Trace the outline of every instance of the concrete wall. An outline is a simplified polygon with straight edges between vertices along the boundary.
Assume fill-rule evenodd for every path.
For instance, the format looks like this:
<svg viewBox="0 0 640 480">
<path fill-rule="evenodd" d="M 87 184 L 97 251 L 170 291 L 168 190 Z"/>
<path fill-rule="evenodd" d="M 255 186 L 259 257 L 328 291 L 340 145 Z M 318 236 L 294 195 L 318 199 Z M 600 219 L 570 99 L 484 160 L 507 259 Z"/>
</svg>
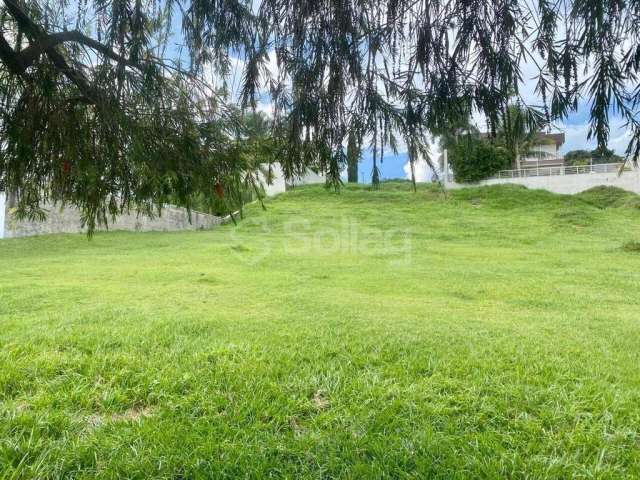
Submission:
<svg viewBox="0 0 640 480">
<path fill-rule="evenodd" d="M 300 185 L 318 184 L 322 184 L 326 183 L 326 175 L 320 173 L 316 173 L 311 170 L 307 170 L 307 173 L 303 176 L 294 178 L 291 183 L 293 186 Z"/>
<path fill-rule="evenodd" d="M 286 191 L 287 186 L 292 186 L 314 184 L 322 184 L 326 183 L 326 175 L 316 173 L 311 170 L 307 170 L 307 172 L 304 176 L 296 177 L 289 182 L 286 181 L 282 167 L 280 163 L 275 163 L 272 165 L 273 177 L 273 181 L 272 185 L 267 185 L 263 176 L 259 174 L 260 179 L 264 186 L 266 195 L 270 197 Z"/>
<path fill-rule="evenodd" d="M 197 212 L 191 212 L 191 224 L 186 209 L 170 206 L 166 206 L 159 217 L 152 218 L 134 213 L 119 216 L 115 222 L 109 224 L 109 230 L 143 231 L 175 231 L 209 229 L 223 222 L 223 218 Z M 6 213 L 4 224 L 4 238 L 12 238 L 57 233 L 74 233 L 87 232 L 81 225 L 81 219 L 80 212 L 74 208 L 61 208 L 53 206 L 46 207 L 49 212 L 47 218 L 44 222 L 35 222 L 27 220 L 19 221 L 13 217 L 8 209 L 2 208 L 1 211 Z"/>
<path fill-rule="evenodd" d="M 446 188 L 460 188 L 472 186 L 503 184 L 519 184 L 531 189 L 542 189 L 557 193 L 566 194 L 571 194 L 578 193 L 596 186 L 612 186 L 640 194 L 640 170 L 636 168 L 632 170 L 623 172 L 620 176 L 615 172 L 603 173 L 593 173 L 562 175 L 556 175 L 533 177 L 512 178 L 490 179 L 481 181 L 475 184 L 461 184 L 450 181 L 445 182 Z"/>
<path fill-rule="evenodd" d="M 260 179 L 264 186 L 265 190 L 265 194 L 269 197 L 271 197 L 286 191 L 286 184 L 281 164 L 276 163 L 271 166 L 273 177 L 273 181 L 271 185 L 267 184 L 262 174 L 260 172 L 259 175 Z M 265 168 L 268 166 L 264 164 Z"/>
<path fill-rule="evenodd" d="M 273 177 L 273 181 L 272 185 L 267 185 L 263 176 L 259 174 L 260 179 L 264 186 L 266 195 L 269 197 L 285 192 L 288 186 L 292 186 L 314 184 L 322 184 L 326 183 L 326 175 L 316 173 L 309 169 L 305 175 L 295 178 L 290 181 L 286 181 L 282 167 L 280 163 L 275 163 L 272 165 Z"/>
</svg>

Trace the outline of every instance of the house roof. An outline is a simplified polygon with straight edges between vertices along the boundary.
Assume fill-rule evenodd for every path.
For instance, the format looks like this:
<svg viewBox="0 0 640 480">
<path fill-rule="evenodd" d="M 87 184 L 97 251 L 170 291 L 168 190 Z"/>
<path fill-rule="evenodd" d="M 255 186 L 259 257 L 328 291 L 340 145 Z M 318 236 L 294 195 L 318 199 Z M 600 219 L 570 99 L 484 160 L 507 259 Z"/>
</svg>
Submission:
<svg viewBox="0 0 640 480">
<path fill-rule="evenodd" d="M 565 132 L 560 132 L 558 133 L 541 133 L 536 136 L 536 140 L 542 143 L 555 143 L 557 148 L 561 147 L 565 141 Z"/>
</svg>

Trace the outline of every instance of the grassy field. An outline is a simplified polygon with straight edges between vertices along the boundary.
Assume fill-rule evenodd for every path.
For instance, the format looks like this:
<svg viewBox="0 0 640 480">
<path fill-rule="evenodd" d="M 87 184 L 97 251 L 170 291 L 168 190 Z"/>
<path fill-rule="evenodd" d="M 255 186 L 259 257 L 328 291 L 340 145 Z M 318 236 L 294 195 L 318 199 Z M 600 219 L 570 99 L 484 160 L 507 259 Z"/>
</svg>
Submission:
<svg viewBox="0 0 640 480">
<path fill-rule="evenodd" d="M 266 213 L 253 204 L 238 227 L 227 225 L 214 231 L 166 234 L 107 233 L 94 236 L 61 235 L 0 242 L 0 478 L 425 478 L 629 478 L 640 474 L 640 200 L 606 188 L 572 197 L 505 186 L 457 191 L 444 198 L 435 188 L 424 186 L 413 194 L 405 183 L 386 183 L 379 192 L 350 186 L 338 194 L 316 187 L 302 188 L 270 201 Z"/>
</svg>

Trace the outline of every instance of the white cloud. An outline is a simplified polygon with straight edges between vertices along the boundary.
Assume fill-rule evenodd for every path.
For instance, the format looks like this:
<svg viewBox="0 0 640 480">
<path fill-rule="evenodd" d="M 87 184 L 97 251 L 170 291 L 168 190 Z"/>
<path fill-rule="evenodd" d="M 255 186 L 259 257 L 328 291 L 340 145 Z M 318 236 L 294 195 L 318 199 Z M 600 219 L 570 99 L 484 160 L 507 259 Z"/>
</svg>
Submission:
<svg viewBox="0 0 640 480">
<path fill-rule="evenodd" d="M 597 144 L 595 139 L 588 140 L 589 125 L 586 122 L 579 124 L 559 125 L 559 129 L 565 133 L 565 143 L 562 148 L 563 152 L 580 149 L 589 150 L 596 148 Z M 610 139 L 607 147 L 619 154 L 624 154 L 628 144 L 631 139 L 631 132 L 626 128 L 624 119 L 617 117 L 610 119 Z"/>
<path fill-rule="evenodd" d="M 274 106 L 272 102 L 258 102 L 256 106 L 256 111 L 259 112 L 266 114 L 269 118 L 273 118 L 274 114 Z"/>
<path fill-rule="evenodd" d="M 426 182 L 430 180 L 431 176 L 431 170 L 428 165 L 423 159 L 419 159 L 414 165 L 415 171 L 415 177 L 417 182 Z M 409 161 L 404 164 L 403 169 L 405 173 L 405 178 L 411 180 L 411 167 Z"/>
<path fill-rule="evenodd" d="M 420 157 L 414 164 L 415 177 L 417 182 L 430 182 L 434 173 L 424 158 Z M 429 156 L 432 164 L 437 167 L 439 158 L 441 154 L 439 143 L 433 138 L 428 138 L 429 152 Z M 409 161 L 407 160 L 403 167 L 406 179 L 411 179 L 411 166 Z"/>
</svg>

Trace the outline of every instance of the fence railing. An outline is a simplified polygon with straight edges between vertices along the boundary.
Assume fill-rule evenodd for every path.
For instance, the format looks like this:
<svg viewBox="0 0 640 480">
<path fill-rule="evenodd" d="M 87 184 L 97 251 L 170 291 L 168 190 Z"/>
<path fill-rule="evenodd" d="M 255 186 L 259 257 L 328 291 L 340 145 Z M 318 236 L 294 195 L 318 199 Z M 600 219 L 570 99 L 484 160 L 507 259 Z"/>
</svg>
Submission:
<svg viewBox="0 0 640 480">
<path fill-rule="evenodd" d="M 518 170 L 504 170 L 497 173 L 493 178 L 510 178 L 533 177 L 541 176 L 564 175 L 586 174 L 597 173 L 615 173 L 619 172 L 623 165 L 622 163 L 608 163 L 606 164 L 595 164 L 580 166 L 540 166 L 523 168 Z M 626 165 L 623 170 L 631 170 L 630 166 Z"/>
</svg>

